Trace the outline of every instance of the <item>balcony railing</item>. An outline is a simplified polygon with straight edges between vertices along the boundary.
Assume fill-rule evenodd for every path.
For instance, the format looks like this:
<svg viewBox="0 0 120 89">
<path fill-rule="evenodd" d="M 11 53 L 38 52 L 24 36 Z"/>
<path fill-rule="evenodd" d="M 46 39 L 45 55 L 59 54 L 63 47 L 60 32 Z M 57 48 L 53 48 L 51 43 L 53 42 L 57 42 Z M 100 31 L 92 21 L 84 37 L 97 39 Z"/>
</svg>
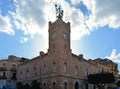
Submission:
<svg viewBox="0 0 120 89">
<path fill-rule="evenodd" d="M 17 71 L 16 67 L 12 67 L 10 70 L 12 71 L 10 72 L 16 72 Z"/>
<path fill-rule="evenodd" d="M 0 76 L 0 80 L 3 80 L 8 78 L 5 76 Z"/>
<path fill-rule="evenodd" d="M 6 71 L 8 69 L 5 67 L 0 67 L 0 71 Z"/>
<path fill-rule="evenodd" d="M 17 80 L 17 78 L 15 77 L 11 77 L 11 80 Z"/>
</svg>

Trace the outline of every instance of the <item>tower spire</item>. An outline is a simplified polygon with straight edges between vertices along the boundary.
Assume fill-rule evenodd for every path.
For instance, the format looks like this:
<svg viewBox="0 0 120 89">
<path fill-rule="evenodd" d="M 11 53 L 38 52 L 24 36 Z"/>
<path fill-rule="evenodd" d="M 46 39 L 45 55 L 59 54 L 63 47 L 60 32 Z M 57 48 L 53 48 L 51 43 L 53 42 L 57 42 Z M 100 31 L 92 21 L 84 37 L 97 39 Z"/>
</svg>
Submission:
<svg viewBox="0 0 120 89">
<path fill-rule="evenodd" d="M 58 4 L 55 4 L 56 16 L 57 19 L 61 18 L 60 19 L 63 17 L 63 11 L 62 7 Z"/>
</svg>

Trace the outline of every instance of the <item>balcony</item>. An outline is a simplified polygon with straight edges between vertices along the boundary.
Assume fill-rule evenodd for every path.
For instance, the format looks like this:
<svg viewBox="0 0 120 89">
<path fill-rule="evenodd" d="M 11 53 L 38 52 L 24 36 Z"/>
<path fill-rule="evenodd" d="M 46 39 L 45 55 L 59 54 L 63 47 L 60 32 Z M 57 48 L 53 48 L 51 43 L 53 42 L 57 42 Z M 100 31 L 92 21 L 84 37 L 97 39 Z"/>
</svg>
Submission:
<svg viewBox="0 0 120 89">
<path fill-rule="evenodd" d="M 12 72 L 16 72 L 17 71 L 16 67 L 13 67 L 9 70 Z"/>
<path fill-rule="evenodd" d="M 6 71 L 8 69 L 5 67 L 0 67 L 0 71 Z"/>
<path fill-rule="evenodd" d="M 17 80 L 17 78 L 15 77 L 11 77 L 11 80 Z"/>
<path fill-rule="evenodd" d="M 0 80 L 4 80 L 8 78 L 5 76 L 0 76 Z"/>
</svg>

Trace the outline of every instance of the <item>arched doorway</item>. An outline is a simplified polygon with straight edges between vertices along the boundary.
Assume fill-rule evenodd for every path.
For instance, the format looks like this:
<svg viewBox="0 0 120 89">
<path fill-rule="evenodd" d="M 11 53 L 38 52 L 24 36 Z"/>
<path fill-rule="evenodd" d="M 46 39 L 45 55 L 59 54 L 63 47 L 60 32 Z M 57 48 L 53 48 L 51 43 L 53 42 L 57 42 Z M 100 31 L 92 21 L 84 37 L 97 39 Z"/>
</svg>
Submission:
<svg viewBox="0 0 120 89">
<path fill-rule="evenodd" d="M 77 81 L 75 84 L 75 89 L 79 89 L 79 85 Z"/>
<path fill-rule="evenodd" d="M 67 89 L 67 82 L 65 82 L 64 85 L 64 89 Z"/>
<path fill-rule="evenodd" d="M 85 83 L 85 89 L 88 89 L 88 85 L 89 84 Z"/>
<path fill-rule="evenodd" d="M 57 83 L 53 82 L 53 89 L 56 89 L 56 84 Z"/>
</svg>

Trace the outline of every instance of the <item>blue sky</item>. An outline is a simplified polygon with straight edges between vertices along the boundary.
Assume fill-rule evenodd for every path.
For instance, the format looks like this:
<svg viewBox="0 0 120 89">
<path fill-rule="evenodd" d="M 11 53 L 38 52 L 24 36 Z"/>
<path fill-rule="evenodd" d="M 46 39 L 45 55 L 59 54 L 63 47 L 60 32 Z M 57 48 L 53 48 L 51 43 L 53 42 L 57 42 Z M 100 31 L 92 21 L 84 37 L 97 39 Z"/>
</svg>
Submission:
<svg viewBox="0 0 120 89">
<path fill-rule="evenodd" d="M 54 8 L 55 3 L 59 3 L 62 7 L 64 11 L 63 20 L 66 22 L 70 22 L 71 24 L 71 46 L 72 52 L 78 55 L 83 54 L 86 59 L 107 58 L 119 64 L 120 66 L 120 40 L 119 42 L 120 36 L 120 18 L 119 13 L 120 15 L 119 6 L 120 0 L 111 0 L 111 2 L 108 1 L 110 0 L 35 0 L 37 1 L 31 0 L 0 0 L 0 59 L 5 59 L 10 55 L 15 55 L 19 57 L 23 57 L 30 58 L 30 59 L 37 56 L 41 50 L 47 52 L 48 46 L 48 22 L 50 21 L 54 22 L 56 20 L 55 11 L 55 6 Z"/>
</svg>

